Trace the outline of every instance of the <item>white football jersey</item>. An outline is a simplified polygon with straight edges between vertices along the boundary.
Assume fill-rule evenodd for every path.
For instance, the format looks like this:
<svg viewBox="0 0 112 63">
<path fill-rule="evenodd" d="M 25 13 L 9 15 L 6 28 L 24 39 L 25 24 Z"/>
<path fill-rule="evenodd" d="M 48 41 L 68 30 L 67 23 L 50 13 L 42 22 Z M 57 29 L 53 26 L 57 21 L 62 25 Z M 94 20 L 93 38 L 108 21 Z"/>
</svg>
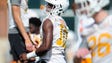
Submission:
<svg viewBox="0 0 112 63">
<path fill-rule="evenodd" d="M 48 16 L 46 19 L 50 19 L 53 25 L 53 41 L 52 41 L 52 47 L 51 50 L 47 52 L 47 54 L 45 56 L 42 57 L 43 59 L 50 59 L 51 56 L 53 56 L 53 55 L 63 55 L 64 54 L 65 44 L 67 40 L 67 35 L 68 35 L 68 28 L 63 18 L 59 17 L 59 16 Z M 40 34 L 42 38 L 42 33 L 43 31 L 42 31 L 42 25 L 43 25 L 43 22 L 41 26 L 41 31 L 40 31 Z M 45 19 L 44 19 L 45 20 Z M 44 21 L 43 21 L 44 22 Z"/>
<path fill-rule="evenodd" d="M 78 49 L 82 41 L 82 39 L 81 35 L 84 36 L 88 35 L 88 34 L 92 32 L 89 32 L 93 30 L 91 26 L 94 24 L 94 19 L 90 17 L 85 16 L 87 15 L 83 15 L 79 17 L 78 18 L 78 23 L 77 28 L 78 26 L 77 31 L 77 35 L 78 39 L 77 42 L 76 47 L 73 47 Z M 88 33 L 87 34 L 87 32 L 88 32 Z"/>
<path fill-rule="evenodd" d="M 93 26 L 92 26 L 87 30 L 89 31 L 85 33 L 87 33 L 86 37 L 87 41 L 86 41 L 88 46 L 92 53 L 92 63 L 112 63 L 112 28 L 111 30 L 112 26 L 112 22 L 111 24 L 112 20 L 112 16 L 108 16 L 108 17 L 98 24 L 93 24 Z"/>
<path fill-rule="evenodd" d="M 30 37 L 34 45 L 35 44 L 38 48 L 41 44 L 40 34 L 30 34 Z"/>
</svg>

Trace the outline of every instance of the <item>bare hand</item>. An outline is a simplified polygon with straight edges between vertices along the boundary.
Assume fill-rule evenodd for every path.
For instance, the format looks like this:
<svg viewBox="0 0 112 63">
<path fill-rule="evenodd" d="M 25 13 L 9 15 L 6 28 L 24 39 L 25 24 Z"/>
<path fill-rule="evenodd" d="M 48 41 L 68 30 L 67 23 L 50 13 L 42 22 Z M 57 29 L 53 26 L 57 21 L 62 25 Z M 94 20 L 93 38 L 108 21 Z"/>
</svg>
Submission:
<svg viewBox="0 0 112 63">
<path fill-rule="evenodd" d="M 82 48 L 78 49 L 78 51 L 76 53 L 76 57 L 80 58 L 84 58 L 86 55 L 90 53 L 90 51 L 86 48 Z"/>
<path fill-rule="evenodd" d="M 30 51 L 28 52 L 33 51 L 34 48 L 33 45 L 30 40 L 25 40 L 26 50 Z"/>
<path fill-rule="evenodd" d="M 28 62 L 27 59 L 26 53 L 22 53 L 19 57 L 20 57 L 20 61 L 24 63 L 27 63 Z"/>
<path fill-rule="evenodd" d="M 27 59 L 27 54 L 26 53 L 22 53 L 19 57 L 20 57 L 20 61 L 23 63 L 34 62 L 35 61 L 35 57 L 34 57 Z"/>
</svg>

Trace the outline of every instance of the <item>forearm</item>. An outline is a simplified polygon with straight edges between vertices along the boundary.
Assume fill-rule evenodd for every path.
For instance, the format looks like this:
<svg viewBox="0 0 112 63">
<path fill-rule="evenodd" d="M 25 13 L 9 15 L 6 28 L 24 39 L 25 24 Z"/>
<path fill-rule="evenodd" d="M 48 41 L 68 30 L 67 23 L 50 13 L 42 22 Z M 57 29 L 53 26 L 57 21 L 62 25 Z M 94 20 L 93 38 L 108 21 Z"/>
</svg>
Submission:
<svg viewBox="0 0 112 63">
<path fill-rule="evenodd" d="M 28 40 L 29 38 L 29 37 L 26 30 L 25 29 L 25 28 L 21 20 L 22 19 L 18 20 L 20 18 L 16 18 L 18 19 L 14 19 L 19 21 L 16 21 L 17 26 L 24 39 L 24 40 Z"/>
<path fill-rule="evenodd" d="M 50 48 L 45 46 L 45 44 L 42 44 L 38 49 L 37 47 L 36 51 L 37 56 L 42 56 L 43 55 L 50 50 Z"/>
<path fill-rule="evenodd" d="M 37 55 L 42 56 L 40 55 L 44 54 L 52 48 L 53 35 L 52 33 L 54 32 L 48 32 L 44 34 L 43 35 L 43 41 L 42 45 L 38 48 L 36 50 Z"/>
<path fill-rule="evenodd" d="M 28 37 L 30 36 L 28 36 L 24 26 L 22 22 L 21 16 L 20 13 L 21 15 L 20 11 L 20 7 L 18 6 L 12 6 L 13 16 L 14 16 L 14 20 L 20 32 L 25 40 L 30 38 Z"/>
<path fill-rule="evenodd" d="M 37 48 L 36 51 L 33 51 L 29 53 L 26 55 L 27 59 L 33 58 L 31 57 L 41 56 L 46 53 L 49 49 L 45 48 L 47 47 L 41 46 L 39 47 L 41 48 Z"/>
</svg>

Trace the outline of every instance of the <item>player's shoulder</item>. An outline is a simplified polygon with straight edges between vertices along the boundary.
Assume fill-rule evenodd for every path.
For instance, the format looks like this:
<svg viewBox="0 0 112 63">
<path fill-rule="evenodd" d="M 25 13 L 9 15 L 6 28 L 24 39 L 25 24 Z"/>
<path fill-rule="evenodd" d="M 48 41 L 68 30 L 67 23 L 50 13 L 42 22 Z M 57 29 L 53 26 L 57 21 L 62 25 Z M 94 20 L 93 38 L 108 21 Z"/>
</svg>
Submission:
<svg viewBox="0 0 112 63">
<path fill-rule="evenodd" d="M 42 26 L 41 24 L 42 28 L 44 26 L 45 27 L 49 25 L 50 26 L 54 25 L 53 24 L 53 20 L 51 18 L 50 19 L 48 15 L 47 17 L 42 20 Z"/>
</svg>

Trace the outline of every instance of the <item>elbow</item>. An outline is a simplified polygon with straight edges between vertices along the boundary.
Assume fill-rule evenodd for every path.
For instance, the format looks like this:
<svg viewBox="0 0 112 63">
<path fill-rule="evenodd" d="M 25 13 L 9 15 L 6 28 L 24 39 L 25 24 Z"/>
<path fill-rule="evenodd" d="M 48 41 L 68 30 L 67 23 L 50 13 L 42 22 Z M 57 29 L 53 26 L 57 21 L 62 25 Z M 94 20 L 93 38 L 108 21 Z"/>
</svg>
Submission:
<svg viewBox="0 0 112 63">
<path fill-rule="evenodd" d="M 50 50 L 52 46 L 50 44 L 49 46 L 45 46 L 45 50 L 46 52 Z"/>
<path fill-rule="evenodd" d="M 43 48 L 44 49 L 40 51 L 36 50 L 38 51 L 36 52 L 38 56 L 42 56 L 48 52 L 51 48 L 50 46 L 44 46 L 46 45 L 42 46 Z"/>
<path fill-rule="evenodd" d="M 44 42 L 43 47 L 44 45 L 44 50 L 47 51 L 49 51 L 52 47 L 52 40 Z"/>
</svg>

